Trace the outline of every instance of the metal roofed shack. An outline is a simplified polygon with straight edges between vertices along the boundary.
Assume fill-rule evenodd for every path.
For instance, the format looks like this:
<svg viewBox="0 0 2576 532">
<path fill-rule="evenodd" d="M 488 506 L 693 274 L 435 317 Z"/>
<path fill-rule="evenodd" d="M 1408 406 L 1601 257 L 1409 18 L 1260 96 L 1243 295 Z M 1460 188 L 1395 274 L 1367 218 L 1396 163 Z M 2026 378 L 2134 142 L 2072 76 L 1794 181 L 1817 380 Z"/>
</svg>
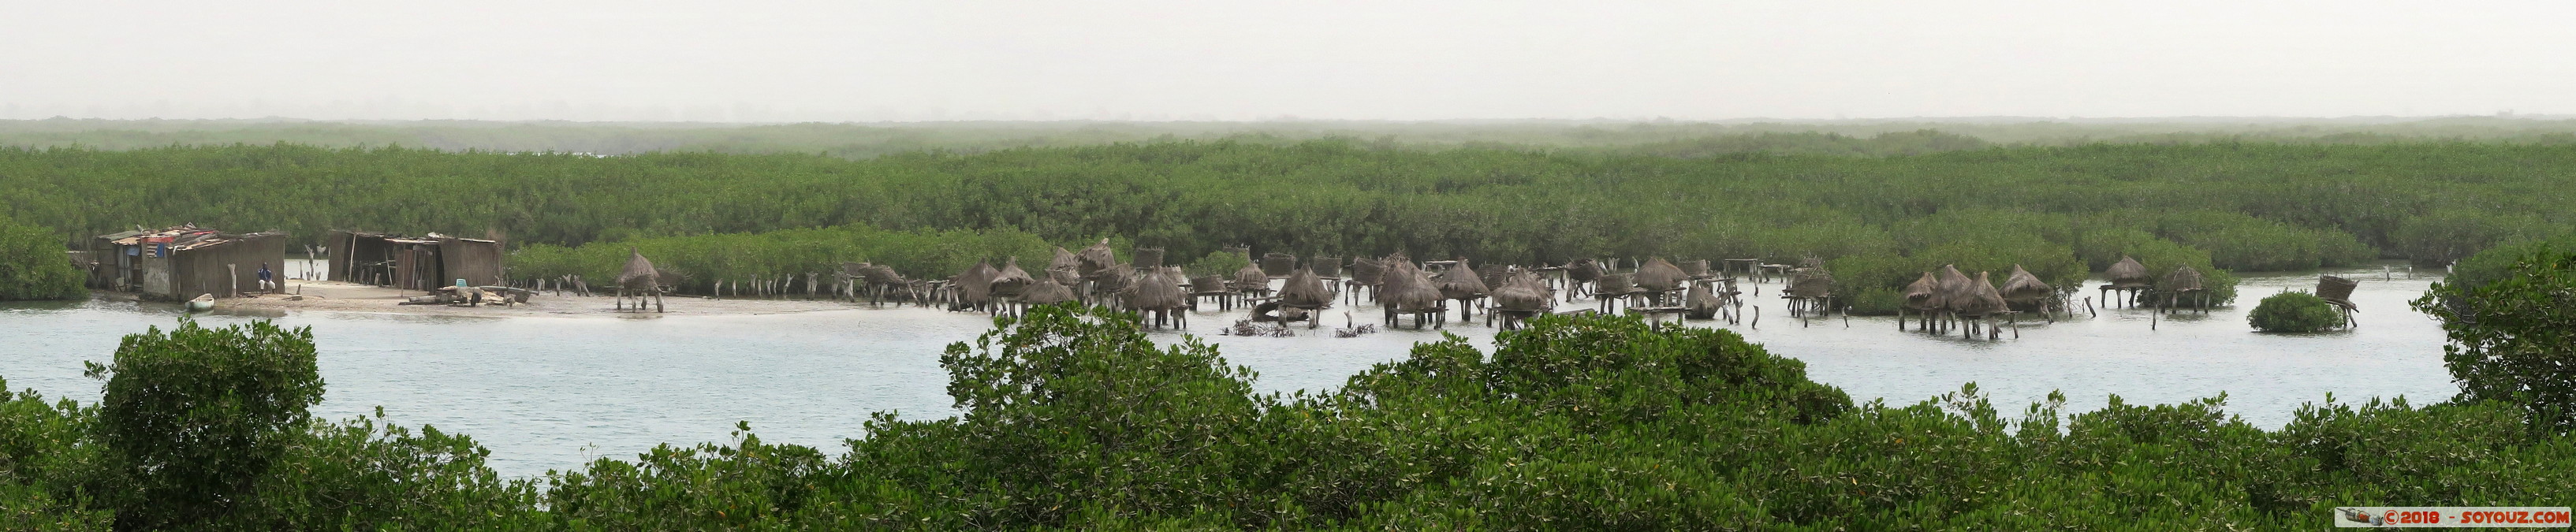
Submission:
<svg viewBox="0 0 2576 532">
<path fill-rule="evenodd" d="M 185 225 L 154 230 L 136 230 L 98 236 L 91 241 L 89 254 L 95 265 L 90 272 L 90 286 L 102 289 L 137 293 L 148 299 L 179 301 L 205 294 L 226 298 L 275 290 L 261 290 L 257 273 L 263 264 L 275 271 L 283 271 L 288 234 L 279 231 L 239 234 Z"/>
</svg>

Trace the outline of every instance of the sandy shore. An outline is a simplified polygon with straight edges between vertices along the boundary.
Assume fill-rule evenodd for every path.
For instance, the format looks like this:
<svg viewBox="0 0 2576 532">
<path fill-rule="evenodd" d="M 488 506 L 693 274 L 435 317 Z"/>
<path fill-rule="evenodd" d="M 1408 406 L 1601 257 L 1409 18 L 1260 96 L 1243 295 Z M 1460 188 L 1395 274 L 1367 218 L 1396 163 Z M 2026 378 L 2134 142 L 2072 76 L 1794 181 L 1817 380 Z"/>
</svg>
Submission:
<svg viewBox="0 0 2576 532">
<path fill-rule="evenodd" d="M 615 297 L 541 294 L 530 298 L 528 303 L 507 306 L 488 304 L 474 307 L 439 305 L 399 305 L 410 296 L 421 296 L 423 292 L 341 282 L 288 280 L 283 293 L 217 300 L 217 310 L 309 312 L 353 312 L 415 315 L 507 317 L 516 316 L 588 316 L 611 317 L 638 315 L 615 310 Z M 752 299 L 706 299 L 694 296 L 665 296 L 663 315 L 751 315 L 793 313 L 862 308 L 866 305 L 831 301 Z M 645 315 L 653 315 L 648 302 Z"/>
</svg>

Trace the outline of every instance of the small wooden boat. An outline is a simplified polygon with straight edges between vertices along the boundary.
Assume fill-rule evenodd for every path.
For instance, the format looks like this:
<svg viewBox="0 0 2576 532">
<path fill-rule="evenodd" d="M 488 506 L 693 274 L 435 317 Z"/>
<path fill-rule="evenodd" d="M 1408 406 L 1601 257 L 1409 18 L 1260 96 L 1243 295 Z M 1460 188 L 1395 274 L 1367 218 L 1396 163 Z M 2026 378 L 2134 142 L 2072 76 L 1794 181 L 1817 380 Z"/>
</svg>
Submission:
<svg viewBox="0 0 2576 532">
<path fill-rule="evenodd" d="M 185 302 L 186 309 L 190 312 L 203 312 L 210 311 L 214 306 L 215 300 L 211 294 L 202 294 L 199 296 Z"/>
</svg>

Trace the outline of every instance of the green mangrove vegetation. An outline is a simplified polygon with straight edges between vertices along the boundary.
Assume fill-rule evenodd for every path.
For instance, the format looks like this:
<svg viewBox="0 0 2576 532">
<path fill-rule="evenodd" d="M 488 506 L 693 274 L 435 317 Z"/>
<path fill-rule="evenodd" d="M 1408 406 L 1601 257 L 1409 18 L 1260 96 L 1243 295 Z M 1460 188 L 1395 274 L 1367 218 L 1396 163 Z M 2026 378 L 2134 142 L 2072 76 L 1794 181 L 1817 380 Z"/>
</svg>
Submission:
<svg viewBox="0 0 2576 532">
<path fill-rule="evenodd" d="M 549 272 L 593 271 L 610 266 L 552 262 L 566 252 L 592 260 L 610 251 L 554 251 L 599 243 L 657 245 L 669 255 L 704 255 L 683 268 L 703 278 L 740 278 L 842 260 L 914 262 L 916 277 L 946 275 L 960 258 L 946 250 L 893 251 L 876 244 L 836 244 L 840 257 L 789 244 L 827 230 L 977 236 L 958 246 L 973 253 L 1026 255 L 1024 249 L 980 240 L 1022 233 L 1048 243 L 1082 243 L 1106 236 L 1195 258 L 1236 242 L 1299 255 L 1469 257 L 1485 264 L 1560 263 L 1577 257 L 1824 259 L 1861 312 L 1884 311 L 1903 281 L 1939 263 L 2000 274 L 2016 263 L 2066 290 L 2125 254 L 2162 273 L 2186 265 L 2208 274 L 2225 302 L 2233 291 L 2225 270 L 2298 270 L 2395 257 L 2437 266 L 2484 247 L 2541 237 L 2576 223 L 2576 189 L 2559 185 L 2576 167 L 2576 149 L 2564 144 L 2483 142 L 2086 144 L 2060 147 L 1979 145 L 1928 132 L 1872 137 L 1887 146 L 1960 145 L 1871 156 L 1737 152 L 1704 155 L 1469 147 L 1421 150 L 1334 139 L 1295 142 L 1185 141 L 995 150 L 981 153 L 905 152 L 858 160 L 808 154 L 652 153 L 618 157 L 287 145 L 172 147 L 125 150 L 0 148 L 0 187 L 17 192 L 0 201 L 0 212 L 68 234 L 95 234 L 133 226 L 193 222 L 237 230 L 283 229 L 310 240 L 333 228 L 501 235 L 528 252 L 521 265 Z"/>
<path fill-rule="evenodd" d="M 0 301 L 65 299 L 78 297 L 85 293 L 82 275 L 67 256 L 60 237 L 43 228 L 19 223 L 0 215 Z"/>
<path fill-rule="evenodd" d="M 2248 322 L 2254 329 L 2265 332 L 2292 333 L 2313 333 L 2339 328 L 2345 323 L 2341 310 L 2321 297 L 2306 292 L 2288 291 L 2263 298 L 2248 315 Z"/>
<path fill-rule="evenodd" d="M 385 425 L 376 419 L 314 420 L 305 411 L 322 390 L 309 331 L 254 324 L 211 329 L 191 324 L 133 335 L 93 374 L 106 380 L 100 404 L 48 401 L 28 391 L 0 403 L 0 510 L 16 528 L 44 530 L 504 529 L 527 530 L 805 529 L 1886 529 L 2181 528 L 2286 530 L 2324 527 L 2338 505 L 2535 505 L 2576 497 L 2576 437 L 2518 404 L 2564 407 L 2567 397 L 2515 395 L 2522 403 L 2468 396 L 2429 406 L 2383 400 L 2311 403 L 2277 431 L 2252 426 L 2224 412 L 2224 397 L 2173 405 L 2110 404 L 2097 412 L 2063 413 L 2061 395 L 2017 413 L 1997 412 L 1973 385 L 1917 404 L 1854 403 L 1842 390 L 1809 380 L 1804 366 L 1723 330 L 1656 327 L 1631 318 L 1550 316 L 1499 336 L 1490 353 L 1454 336 L 1352 377 L 1336 391 L 1287 395 L 1253 393 L 1252 374 L 1196 340 L 1156 346 L 1127 314 L 1050 305 L 947 349 L 941 360 L 959 416 L 911 421 L 881 413 L 840 450 L 767 443 L 742 424 L 729 442 L 671 446 L 531 478 L 501 479 L 483 463 L 488 452 L 463 435 Z M 2575 287 L 2576 276 L 2534 276 L 2528 267 L 2515 278 L 2554 285 L 2496 283 L 2472 297 L 2522 297 Z"/>
</svg>

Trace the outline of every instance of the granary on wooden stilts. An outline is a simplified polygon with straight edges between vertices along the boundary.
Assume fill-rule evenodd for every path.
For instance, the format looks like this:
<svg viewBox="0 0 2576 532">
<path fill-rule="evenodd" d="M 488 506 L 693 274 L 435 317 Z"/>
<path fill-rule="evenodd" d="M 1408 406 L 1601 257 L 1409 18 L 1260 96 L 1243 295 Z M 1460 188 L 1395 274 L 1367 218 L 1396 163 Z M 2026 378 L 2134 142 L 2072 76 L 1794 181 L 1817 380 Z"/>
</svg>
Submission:
<svg viewBox="0 0 2576 532">
<path fill-rule="evenodd" d="M 2046 314 L 2053 320 L 2058 295 L 2055 289 L 2039 279 L 2017 263 L 1999 291 L 2012 312 L 2038 312 Z"/>
<path fill-rule="evenodd" d="M 1788 275 L 1788 286 L 1781 298 L 1789 300 L 1793 316 L 1821 315 L 1833 308 L 1834 277 L 1816 261 L 1810 261 L 1809 265 L 1791 270 Z"/>
<path fill-rule="evenodd" d="M 1380 302 L 1386 314 L 1386 324 L 1390 327 L 1395 326 L 1399 317 L 1407 314 L 1414 315 L 1416 328 L 1421 328 L 1428 319 L 1436 328 L 1445 321 L 1445 300 L 1432 277 L 1408 260 L 1393 262 L 1386 277 Z"/>
<path fill-rule="evenodd" d="M 1516 330 L 1523 321 L 1540 314 L 1545 314 L 1551 310 L 1555 301 L 1552 290 L 1531 271 L 1517 271 L 1512 273 L 1492 291 L 1491 299 L 1496 308 L 1488 314 L 1489 326 L 1496 317 L 1501 318 L 1503 330 Z"/>
<path fill-rule="evenodd" d="M 1897 319 L 1900 331 L 1905 329 L 1905 313 L 1909 311 L 1916 313 L 1920 318 L 1921 330 L 1928 331 L 1932 330 L 1934 317 L 1946 308 L 1946 302 L 1942 297 L 1940 282 L 1932 272 L 1925 272 L 1917 280 L 1907 285 L 1902 292 L 1903 300 L 1899 307 Z"/>
<path fill-rule="evenodd" d="M 2357 307 L 2349 298 L 2357 286 L 2357 281 L 2337 276 L 2326 275 L 2321 277 L 2314 294 L 2340 309 L 2345 319 L 2345 327 L 2356 325 L 2352 317 Z"/>
<path fill-rule="evenodd" d="M 1444 299 L 1458 301 L 1461 306 L 1461 317 L 1462 321 L 1471 319 L 1471 303 L 1488 295 L 1489 288 L 1483 280 L 1470 266 L 1469 262 L 1463 258 L 1456 259 L 1453 265 L 1439 274 L 1436 279 L 1437 288 Z"/>
<path fill-rule="evenodd" d="M 1282 286 L 1278 300 L 1280 312 L 1276 319 L 1283 324 L 1296 319 L 1306 319 L 1310 329 L 1315 328 L 1321 311 L 1331 306 L 1337 295 L 1323 279 L 1308 268 L 1300 268 L 1289 276 Z"/>
<path fill-rule="evenodd" d="M 2131 257 L 2123 256 L 2119 261 L 2105 270 L 2104 275 L 2111 282 L 2098 287 L 2107 305 L 2133 306 L 2137 303 L 2140 296 L 2154 288 L 2156 280 L 2143 264 Z M 2122 293 L 2123 297 L 2116 300 L 2109 298 L 2107 294 L 2114 291 Z"/>
<path fill-rule="evenodd" d="M 2209 305 L 2209 293 L 2205 286 L 2204 277 L 2198 270 L 2189 266 L 2180 266 L 2166 276 L 2156 287 L 2156 292 L 2162 296 L 2162 306 L 2169 309 L 2191 308 L 2200 312 L 2206 312 Z"/>
</svg>

